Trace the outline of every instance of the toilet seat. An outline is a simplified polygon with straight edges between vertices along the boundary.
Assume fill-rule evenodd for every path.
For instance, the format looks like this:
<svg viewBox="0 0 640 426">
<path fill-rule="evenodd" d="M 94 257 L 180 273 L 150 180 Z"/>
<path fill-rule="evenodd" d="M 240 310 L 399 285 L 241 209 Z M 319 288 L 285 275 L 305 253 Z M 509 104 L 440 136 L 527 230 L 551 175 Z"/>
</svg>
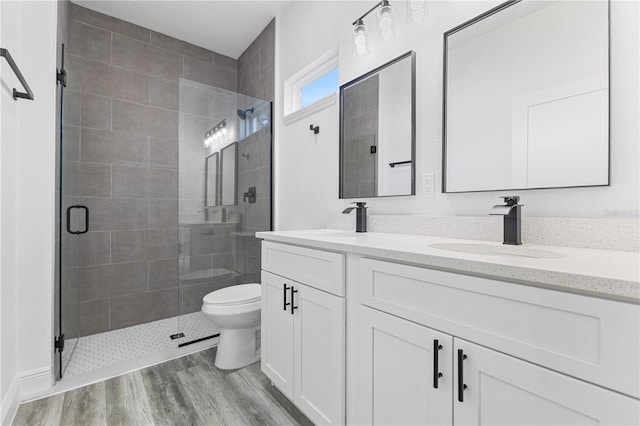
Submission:
<svg viewBox="0 0 640 426">
<path fill-rule="evenodd" d="M 261 298 L 261 284 L 256 283 L 236 285 L 217 290 L 206 295 L 203 299 L 203 305 L 228 306 L 232 306 L 250 304 L 254 302 L 259 302 Z"/>
</svg>

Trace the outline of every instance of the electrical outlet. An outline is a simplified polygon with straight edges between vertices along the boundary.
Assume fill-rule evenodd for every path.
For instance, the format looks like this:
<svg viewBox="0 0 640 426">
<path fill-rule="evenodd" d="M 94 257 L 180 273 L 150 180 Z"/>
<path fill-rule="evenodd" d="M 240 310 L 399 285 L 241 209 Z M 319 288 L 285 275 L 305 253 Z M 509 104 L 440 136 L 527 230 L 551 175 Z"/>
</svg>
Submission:
<svg viewBox="0 0 640 426">
<path fill-rule="evenodd" d="M 435 187 L 434 174 L 432 171 L 431 173 L 427 173 L 422 175 L 422 181 L 423 195 L 426 197 L 434 197 L 435 191 Z"/>
</svg>

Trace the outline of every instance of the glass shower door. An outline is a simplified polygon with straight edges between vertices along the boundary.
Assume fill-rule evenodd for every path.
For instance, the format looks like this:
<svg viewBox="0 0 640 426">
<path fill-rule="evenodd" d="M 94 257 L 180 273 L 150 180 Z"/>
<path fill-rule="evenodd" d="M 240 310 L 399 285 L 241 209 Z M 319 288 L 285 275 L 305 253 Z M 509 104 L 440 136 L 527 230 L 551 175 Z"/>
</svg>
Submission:
<svg viewBox="0 0 640 426">
<path fill-rule="evenodd" d="M 63 377 L 65 369 L 78 341 L 79 329 L 78 319 L 74 312 L 73 302 L 77 297 L 78 289 L 69 284 L 70 276 L 69 272 L 79 254 L 81 235 L 88 231 L 88 211 L 78 204 L 77 195 L 82 182 L 78 165 L 80 146 L 80 127 L 82 100 L 79 85 L 71 72 L 68 54 L 63 44 L 60 71 L 62 75 L 58 87 L 60 102 L 58 153 L 57 176 L 58 184 L 56 197 L 58 204 L 57 220 L 58 225 L 57 234 L 58 243 L 57 282 L 56 348 L 59 365 L 57 378 Z"/>
</svg>

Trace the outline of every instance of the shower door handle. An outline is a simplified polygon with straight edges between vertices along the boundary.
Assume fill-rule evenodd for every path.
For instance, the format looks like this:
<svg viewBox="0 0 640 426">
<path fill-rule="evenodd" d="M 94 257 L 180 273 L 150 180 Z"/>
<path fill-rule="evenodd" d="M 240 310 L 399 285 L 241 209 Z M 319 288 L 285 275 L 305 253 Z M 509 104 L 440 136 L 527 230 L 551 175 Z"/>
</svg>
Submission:
<svg viewBox="0 0 640 426">
<path fill-rule="evenodd" d="M 89 231 L 89 211 L 88 207 L 81 205 L 75 205 L 67 207 L 67 233 L 78 235 L 86 233 Z M 84 210 L 85 216 L 85 226 L 84 230 L 72 231 L 71 228 L 71 212 L 75 209 L 80 209 Z"/>
</svg>

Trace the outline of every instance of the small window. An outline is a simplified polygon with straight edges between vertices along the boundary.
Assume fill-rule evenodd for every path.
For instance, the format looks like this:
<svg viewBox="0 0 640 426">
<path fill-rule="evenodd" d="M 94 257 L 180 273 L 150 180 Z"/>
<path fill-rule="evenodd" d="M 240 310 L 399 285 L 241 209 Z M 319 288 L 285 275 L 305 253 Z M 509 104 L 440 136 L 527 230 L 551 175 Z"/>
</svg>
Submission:
<svg viewBox="0 0 640 426">
<path fill-rule="evenodd" d="M 285 81 L 284 118 L 285 125 L 291 123 L 303 117 L 314 113 L 334 103 L 339 89 L 338 62 L 338 49 L 334 48 L 312 62 Z"/>
<path fill-rule="evenodd" d="M 304 108 L 321 99 L 337 91 L 339 87 L 338 80 L 338 69 L 337 67 L 310 83 L 300 89 L 300 108 Z"/>
</svg>

